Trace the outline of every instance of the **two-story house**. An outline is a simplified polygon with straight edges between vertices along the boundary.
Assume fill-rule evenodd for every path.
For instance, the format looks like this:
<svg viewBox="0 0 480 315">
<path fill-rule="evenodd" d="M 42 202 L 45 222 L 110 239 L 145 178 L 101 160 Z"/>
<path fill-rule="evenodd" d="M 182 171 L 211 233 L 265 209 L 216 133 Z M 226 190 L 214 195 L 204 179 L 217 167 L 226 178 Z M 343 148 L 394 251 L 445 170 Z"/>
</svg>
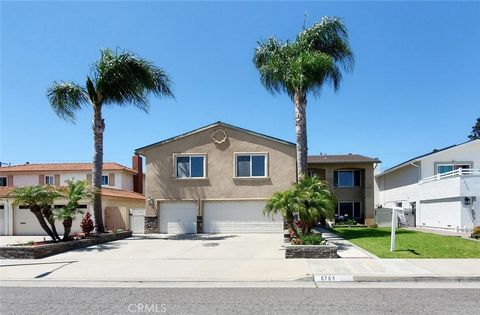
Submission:
<svg viewBox="0 0 480 315">
<path fill-rule="evenodd" d="M 51 185 L 60 186 L 65 185 L 67 180 L 86 180 L 88 184 L 92 182 L 92 163 L 56 163 L 36 164 L 27 163 L 19 165 L 0 167 L 0 235 L 45 235 L 35 217 L 26 206 L 13 204 L 13 199 L 8 197 L 8 193 L 15 187 L 34 185 Z M 103 164 L 102 185 L 101 194 L 105 225 L 107 229 L 129 229 L 129 208 L 145 208 L 145 199 L 143 194 L 143 185 L 142 158 L 134 155 L 132 169 L 117 163 L 109 162 Z M 85 200 L 81 202 L 82 212 L 91 211 L 91 200 Z M 72 232 L 80 232 L 81 214 L 72 225 Z M 58 208 L 67 202 L 59 198 L 52 207 Z M 63 231 L 62 223 L 57 221 L 57 230 Z"/>
<path fill-rule="evenodd" d="M 178 233 L 281 233 L 283 229 L 283 220 L 280 215 L 273 219 L 262 215 L 266 200 L 275 192 L 287 189 L 296 182 L 296 144 L 220 122 L 218 122 L 193 131 L 137 149 L 136 153 L 146 157 L 146 181 L 145 188 L 146 206 L 145 233 Z"/>
<path fill-rule="evenodd" d="M 337 216 L 347 217 L 351 219 L 355 219 L 358 223 L 370 224 L 374 223 L 374 173 L 378 165 L 381 161 L 376 158 L 372 158 L 356 154 L 334 155 L 322 154 L 308 157 L 308 174 L 311 176 L 316 176 L 328 182 L 333 190 L 337 199 L 337 205 L 336 212 Z"/>
<path fill-rule="evenodd" d="M 480 138 L 431 152 L 411 159 L 386 170 L 375 176 L 376 192 L 376 205 L 381 207 L 388 208 L 395 206 L 412 210 L 415 217 L 415 224 L 419 227 L 426 227 L 457 230 L 464 230 L 480 224 Z"/>
</svg>

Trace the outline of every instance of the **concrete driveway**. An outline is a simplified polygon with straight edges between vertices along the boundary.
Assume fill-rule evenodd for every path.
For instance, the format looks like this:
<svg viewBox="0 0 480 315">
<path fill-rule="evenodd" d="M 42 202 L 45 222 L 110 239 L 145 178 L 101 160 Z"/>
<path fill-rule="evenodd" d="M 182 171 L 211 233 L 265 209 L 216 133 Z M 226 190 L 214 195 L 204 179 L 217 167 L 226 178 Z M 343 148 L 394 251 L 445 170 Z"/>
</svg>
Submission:
<svg viewBox="0 0 480 315">
<path fill-rule="evenodd" d="M 139 236 L 77 250 L 37 260 L 1 260 L 1 280 L 17 279 L 26 280 L 39 279 L 44 280 L 87 281 L 282 281 L 308 277 L 310 268 L 304 260 L 284 259 L 283 234 L 244 234 L 242 235 L 194 235 L 190 236 L 156 235 Z"/>
</svg>

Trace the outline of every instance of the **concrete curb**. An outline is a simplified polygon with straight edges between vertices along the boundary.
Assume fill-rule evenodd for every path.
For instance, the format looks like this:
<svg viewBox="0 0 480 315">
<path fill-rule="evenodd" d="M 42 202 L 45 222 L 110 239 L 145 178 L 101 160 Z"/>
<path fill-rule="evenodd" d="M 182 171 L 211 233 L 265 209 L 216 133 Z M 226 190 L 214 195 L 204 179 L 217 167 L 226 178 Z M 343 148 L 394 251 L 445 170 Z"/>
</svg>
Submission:
<svg viewBox="0 0 480 315">
<path fill-rule="evenodd" d="M 480 276 L 361 276 L 341 275 L 337 275 L 335 280 L 319 281 L 314 280 L 316 284 L 338 282 L 480 282 Z M 322 275 L 325 277 L 336 277 L 332 275 L 326 276 Z M 315 278 L 323 276 L 317 274 Z"/>
</svg>

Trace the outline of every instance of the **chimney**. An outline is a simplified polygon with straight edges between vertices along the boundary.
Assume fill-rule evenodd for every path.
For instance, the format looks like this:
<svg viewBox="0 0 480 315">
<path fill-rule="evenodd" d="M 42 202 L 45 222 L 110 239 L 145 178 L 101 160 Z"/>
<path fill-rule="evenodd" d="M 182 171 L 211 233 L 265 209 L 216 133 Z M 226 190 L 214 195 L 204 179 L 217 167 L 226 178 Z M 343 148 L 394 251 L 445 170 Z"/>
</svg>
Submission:
<svg viewBox="0 0 480 315">
<path fill-rule="evenodd" d="M 137 174 L 133 175 L 133 191 L 136 192 L 143 194 L 143 158 L 138 155 L 133 155 L 132 158 L 132 168 L 137 171 Z"/>
</svg>

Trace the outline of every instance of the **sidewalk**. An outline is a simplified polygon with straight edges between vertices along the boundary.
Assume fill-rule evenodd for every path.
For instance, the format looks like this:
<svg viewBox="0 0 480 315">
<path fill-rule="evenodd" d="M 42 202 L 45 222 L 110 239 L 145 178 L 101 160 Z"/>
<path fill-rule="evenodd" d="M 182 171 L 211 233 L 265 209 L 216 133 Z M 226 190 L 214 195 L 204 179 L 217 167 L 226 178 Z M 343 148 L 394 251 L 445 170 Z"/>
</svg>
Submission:
<svg viewBox="0 0 480 315">
<path fill-rule="evenodd" d="M 342 258 L 372 258 L 379 259 L 378 257 L 337 235 L 324 228 L 316 228 L 316 231 L 322 233 L 322 237 L 326 240 L 334 244 L 338 247 L 337 254 Z"/>
</svg>

